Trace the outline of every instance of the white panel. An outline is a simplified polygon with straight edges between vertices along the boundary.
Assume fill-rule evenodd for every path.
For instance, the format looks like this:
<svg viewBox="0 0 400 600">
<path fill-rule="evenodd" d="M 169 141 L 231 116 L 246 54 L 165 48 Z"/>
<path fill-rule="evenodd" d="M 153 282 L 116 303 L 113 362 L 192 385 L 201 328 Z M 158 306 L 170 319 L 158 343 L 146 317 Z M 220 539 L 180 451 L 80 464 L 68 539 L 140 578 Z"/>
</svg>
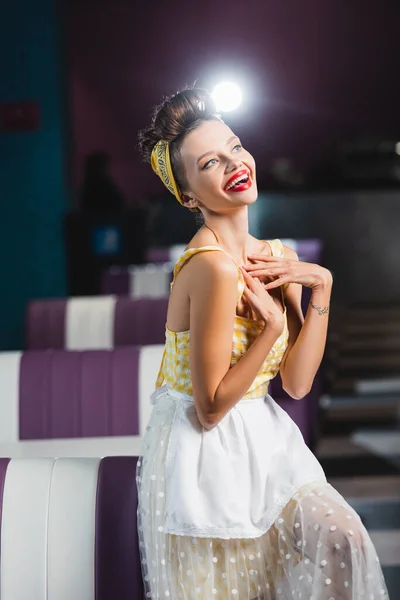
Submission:
<svg viewBox="0 0 400 600">
<path fill-rule="evenodd" d="M 19 438 L 19 383 L 21 352 L 2 352 L 0 355 L 0 442 L 16 442 Z"/>
<path fill-rule="evenodd" d="M 1 535 L 1 550 L 2 548 L 0 579 L 1 600 L 47 600 L 47 532 L 48 510 L 51 476 L 54 463 L 54 459 L 40 460 L 25 460 L 17 459 L 10 462 L 7 469 L 4 493 Z"/>
<path fill-rule="evenodd" d="M 152 297 L 153 298 L 163 297 L 169 294 L 172 267 L 172 263 L 165 263 L 165 265 L 148 264 L 135 266 L 130 269 L 130 296 L 136 298 Z"/>
<path fill-rule="evenodd" d="M 95 523 L 96 497 L 99 463 L 100 459 L 58 459 L 55 464 L 51 485 L 48 531 L 48 600 L 87 600 L 95 598 L 94 574 L 95 562 L 94 552 L 95 544 Z"/>
<path fill-rule="evenodd" d="M 65 333 L 66 348 L 70 350 L 109 349 L 113 348 L 114 344 L 114 321 L 116 298 L 115 296 L 98 296 L 100 297 L 76 298 L 72 298 L 67 301 Z"/>
<path fill-rule="evenodd" d="M 110 437 L 84 438 L 50 439 L 48 440 L 32 440 L 16 442 L 0 443 L 0 456 L 4 456 L 12 458 L 29 458 L 33 457 L 37 458 L 58 457 L 97 457 L 126 455 L 139 456 L 141 452 L 142 436 L 112 436 Z"/>
<path fill-rule="evenodd" d="M 145 430 L 149 421 L 151 413 L 153 407 L 150 402 L 150 395 L 154 392 L 156 381 L 160 367 L 164 349 L 164 345 L 141 346 L 139 362 L 139 431 L 141 435 L 144 435 Z"/>
</svg>

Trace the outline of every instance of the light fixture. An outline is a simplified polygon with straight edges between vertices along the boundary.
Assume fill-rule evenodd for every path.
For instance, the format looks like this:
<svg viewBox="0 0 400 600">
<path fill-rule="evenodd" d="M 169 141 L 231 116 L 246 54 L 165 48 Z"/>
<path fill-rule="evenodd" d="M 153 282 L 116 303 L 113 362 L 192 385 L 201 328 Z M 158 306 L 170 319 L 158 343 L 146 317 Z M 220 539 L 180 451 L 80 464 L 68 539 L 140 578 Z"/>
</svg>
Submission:
<svg viewBox="0 0 400 600">
<path fill-rule="evenodd" d="M 214 89 L 212 93 L 212 97 L 216 105 L 217 110 L 221 112 L 228 112 L 232 111 L 236 109 L 240 106 L 242 99 L 242 92 L 238 85 L 234 83 L 228 82 L 224 82 L 217 85 Z"/>
</svg>

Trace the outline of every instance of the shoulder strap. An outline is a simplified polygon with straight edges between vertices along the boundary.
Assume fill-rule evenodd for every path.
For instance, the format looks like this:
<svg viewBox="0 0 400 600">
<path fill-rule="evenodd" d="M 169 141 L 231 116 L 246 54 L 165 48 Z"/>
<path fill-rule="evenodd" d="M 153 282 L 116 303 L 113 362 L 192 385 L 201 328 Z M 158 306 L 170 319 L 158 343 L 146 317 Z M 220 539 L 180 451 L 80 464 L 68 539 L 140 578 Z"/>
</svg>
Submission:
<svg viewBox="0 0 400 600">
<path fill-rule="evenodd" d="M 271 249 L 271 252 L 273 256 L 282 257 L 284 256 L 284 250 L 282 241 L 279 239 L 274 239 L 272 240 L 264 240 L 270 245 Z"/>
<path fill-rule="evenodd" d="M 238 274 L 238 302 L 241 297 L 243 292 L 244 286 L 244 282 L 242 273 L 238 266 L 236 262 L 224 249 L 218 246 L 209 245 L 196 248 L 190 248 L 184 251 L 175 264 L 173 274 L 173 280 L 171 284 L 171 289 L 178 274 L 189 259 L 196 254 L 200 252 L 215 251 L 220 251 L 225 253 L 235 264 L 237 268 Z"/>
</svg>

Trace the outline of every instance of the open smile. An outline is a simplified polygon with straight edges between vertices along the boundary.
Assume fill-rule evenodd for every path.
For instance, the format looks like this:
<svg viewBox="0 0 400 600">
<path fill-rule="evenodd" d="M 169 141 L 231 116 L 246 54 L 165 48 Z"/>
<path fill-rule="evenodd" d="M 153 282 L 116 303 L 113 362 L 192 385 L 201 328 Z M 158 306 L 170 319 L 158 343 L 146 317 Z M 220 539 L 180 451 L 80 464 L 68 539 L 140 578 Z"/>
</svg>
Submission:
<svg viewBox="0 0 400 600">
<path fill-rule="evenodd" d="M 248 190 L 252 186 L 252 182 L 249 171 L 246 169 L 242 169 L 233 175 L 228 181 L 223 191 L 230 193 L 237 192 L 242 192 Z"/>
</svg>

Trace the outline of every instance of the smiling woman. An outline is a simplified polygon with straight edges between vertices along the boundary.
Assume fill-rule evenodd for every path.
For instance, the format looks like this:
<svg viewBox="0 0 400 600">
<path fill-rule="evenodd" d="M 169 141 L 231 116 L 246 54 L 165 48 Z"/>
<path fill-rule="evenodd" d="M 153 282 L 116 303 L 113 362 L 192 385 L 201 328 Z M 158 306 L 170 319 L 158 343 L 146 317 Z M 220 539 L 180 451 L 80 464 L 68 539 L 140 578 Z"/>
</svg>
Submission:
<svg viewBox="0 0 400 600">
<path fill-rule="evenodd" d="M 332 283 L 331 273 L 318 265 L 303 262 L 279 240 L 257 240 L 248 233 L 248 206 L 257 200 L 255 161 L 228 126 L 221 121 L 207 92 L 190 88 L 168 99 L 156 111 L 152 125 L 140 134 L 141 151 L 165 185 L 184 207 L 201 212 L 205 221 L 176 263 L 167 316 L 165 349 L 152 401 L 154 408 L 143 440 L 143 455 L 137 464 L 139 539 L 145 589 L 147 598 L 238 600 L 354 600 L 362 597 L 388 599 L 387 590 L 373 545 L 357 514 L 327 482 L 322 468 L 305 443 L 298 428 L 268 393 L 269 383 L 279 371 L 286 391 L 298 400 L 308 393 L 322 358 L 325 345 Z M 300 303 L 302 286 L 311 287 L 311 301 L 304 320 Z"/>
</svg>

